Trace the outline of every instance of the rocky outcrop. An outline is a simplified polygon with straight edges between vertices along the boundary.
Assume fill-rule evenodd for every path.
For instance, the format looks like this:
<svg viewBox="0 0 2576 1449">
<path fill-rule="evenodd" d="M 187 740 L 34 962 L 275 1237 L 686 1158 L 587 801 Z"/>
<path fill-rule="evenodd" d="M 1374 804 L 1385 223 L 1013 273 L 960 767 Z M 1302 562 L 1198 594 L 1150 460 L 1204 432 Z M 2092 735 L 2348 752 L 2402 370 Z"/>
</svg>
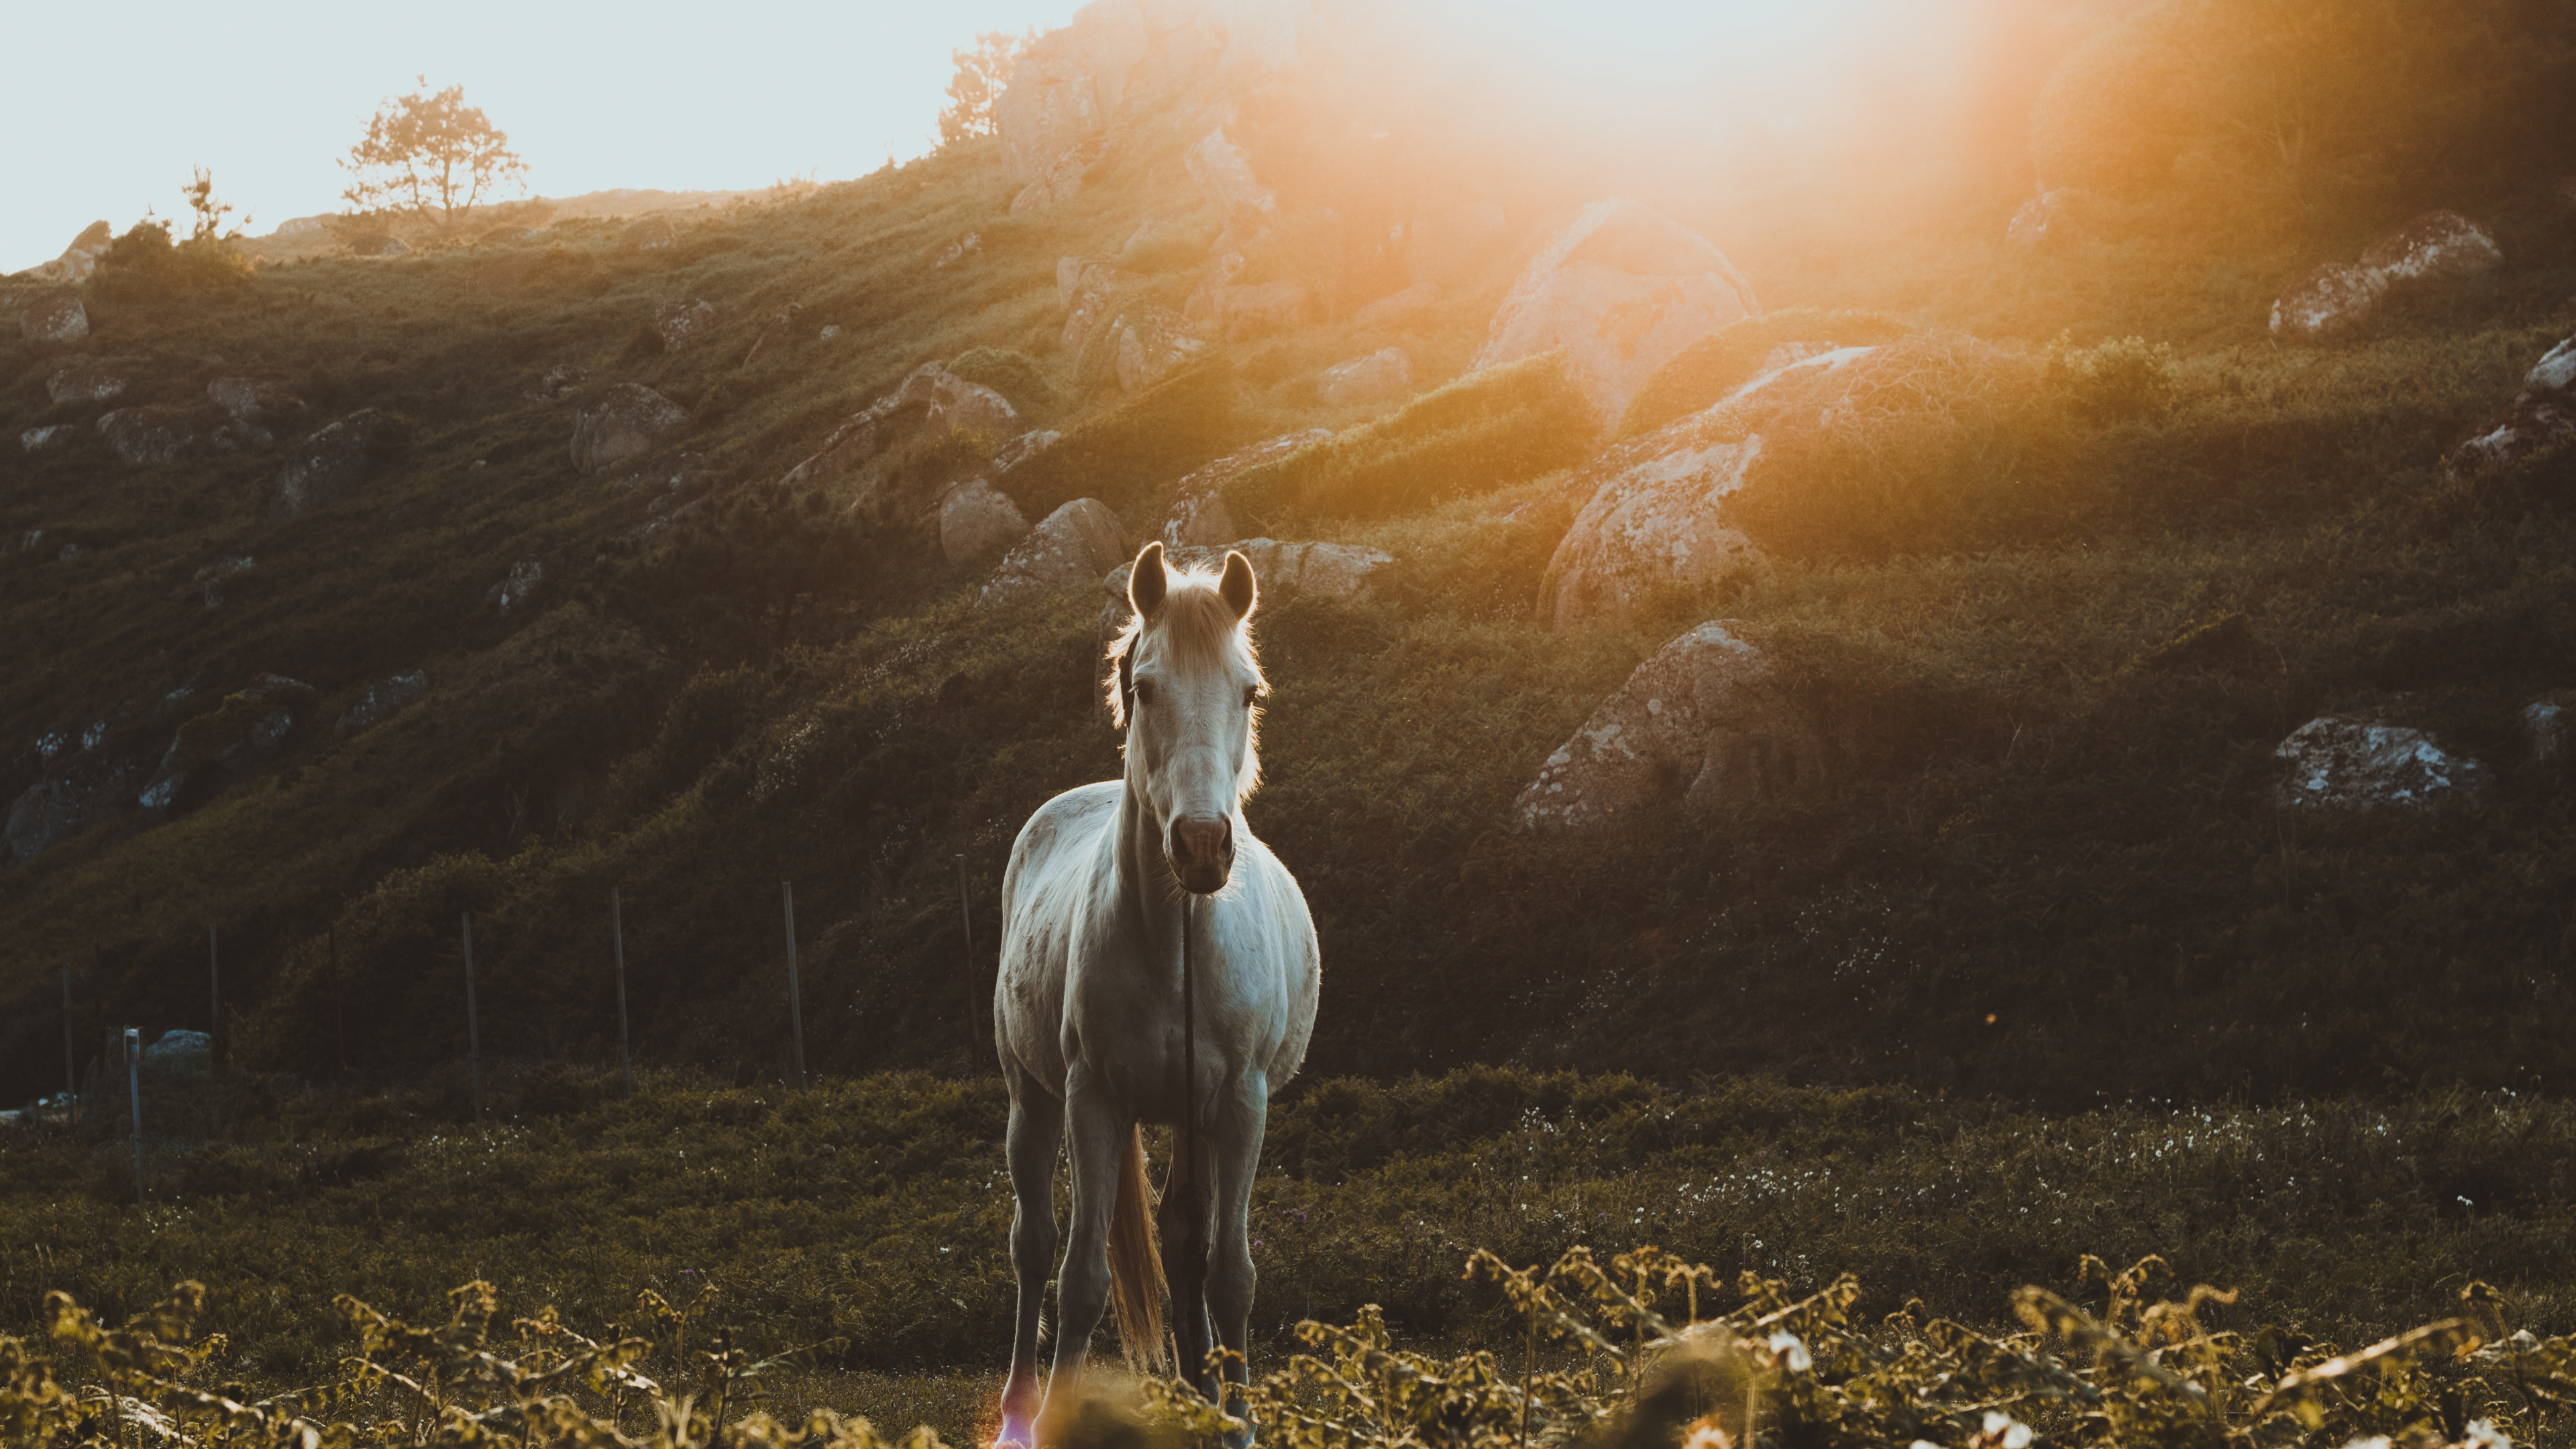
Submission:
<svg viewBox="0 0 2576 1449">
<path fill-rule="evenodd" d="M 75 430 L 69 423 L 24 429 L 20 437 L 23 452 L 30 453 L 57 450 L 67 446 Z"/>
<path fill-rule="evenodd" d="M 639 384 L 622 383 L 612 386 L 591 406 L 580 411 L 571 445 L 572 462 L 581 473 L 596 473 L 641 456 L 675 437 L 688 425 L 688 414 L 661 394 Z"/>
<path fill-rule="evenodd" d="M 2502 264 L 2503 254 L 2486 229 L 2451 211 L 2426 212 L 2365 250 L 2357 263 L 2328 263 L 2315 268 L 2275 302 L 2269 319 L 2273 335 L 2303 340 L 2326 340 L 2348 333 L 2371 316 L 2385 296 L 2394 288 L 2486 271 Z"/>
<path fill-rule="evenodd" d="M 1019 438 L 1023 431 L 1016 411 L 1001 393 L 948 372 L 941 363 L 924 363 L 889 392 L 838 426 L 819 452 L 800 463 L 786 475 L 789 483 L 824 484 L 874 459 L 895 440 L 897 415 L 908 409 L 918 412 L 921 426 L 936 432 L 959 431 L 983 437 L 988 443 Z"/>
<path fill-rule="evenodd" d="M 2478 762 L 2446 753 L 2424 732 L 2331 715 L 2311 720 L 2283 740 L 2274 752 L 2286 769 L 2276 798 L 2292 808 L 2368 809 L 2398 806 L 2422 806 L 2473 797 L 2486 786 L 2489 771 Z"/>
<path fill-rule="evenodd" d="M 367 687 L 356 701 L 334 724 L 334 734 L 342 739 L 353 736 L 385 720 L 427 696 L 431 684 L 427 672 L 416 670 L 388 678 Z"/>
<path fill-rule="evenodd" d="M 982 590 L 982 603 L 1008 602 L 1096 580 L 1122 558 L 1124 541 L 1115 514 L 1099 500 L 1085 498 L 1066 503 L 1037 525 L 1006 557 Z"/>
<path fill-rule="evenodd" d="M 1304 447 L 1330 439 L 1329 429 L 1315 428 L 1276 436 L 1201 466 L 1174 484 L 1174 501 L 1158 532 L 1168 549 L 1221 546 L 1238 536 L 1221 494 L 1225 484 L 1244 470 L 1281 459 Z"/>
<path fill-rule="evenodd" d="M 190 783 L 211 768 L 238 765 L 275 752 L 311 713 L 317 697 L 313 688 L 285 676 L 262 673 L 242 690 L 226 697 L 216 708 L 182 724 L 137 800 L 146 809 L 160 810 L 172 806 Z"/>
<path fill-rule="evenodd" d="M 1591 496 L 1551 558 L 1540 588 L 1540 621 L 1556 632 L 1623 621 L 1660 586 L 1705 582 L 1754 551 L 1748 538 L 1722 520 L 1722 500 L 1742 486 L 1763 449 L 1760 436 L 1711 435 L 1702 418 L 1695 415 L 1613 450 L 1588 470 L 1576 489 L 1591 488 Z"/>
<path fill-rule="evenodd" d="M 265 514 L 274 522 L 299 518 L 340 499 L 367 482 L 375 464 L 392 440 L 394 426 L 389 418 L 369 408 L 332 423 L 295 445 L 277 474 Z"/>
<path fill-rule="evenodd" d="M 57 406 L 91 404 L 110 401 L 123 393 L 129 384 L 124 369 L 84 359 L 68 363 L 47 377 L 46 389 L 49 400 Z"/>
<path fill-rule="evenodd" d="M 79 283 L 91 277 L 112 246 L 114 238 L 110 224 L 103 220 L 93 223 L 81 232 L 58 258 L 33 268 L 30 275 L 40 281 L 66 285 Z"/>
<path fill-rule="evenodd" d="M 204 437 L 189 410 L 170 406 L 148 405 L 119 409 L 100 416 L 96 427 L 122 461 L 131 465 L 166 465 L 200 444 Z"/>
<path fill-rule="evenodd" d="M 2016 210 L 2007 225 L 2006 238 L 2011 245 L 2036 251 L 2064 240 L 2072 230 L 2073 193 L 2061 189 L 2045 191 L 2026 202 Z"/>
<path fill-rule="evenodd" d="M 756 338 L 743 360 L 743 366 L 749 366 L 765 356 L 774 355 L 789 345 L 799 330 L 798 321 L 804 309 L 800 303 L 789 303 L 778 310 Z"/>
<path fill-rule="evenodd" d="M 2560 341 L 2536 363 L 2503 416 L 2454 450 L 2446 466 L 2454 476 L 2513 464 L 2552 447 L 2576 448 L 2576 336 Z"/>
<path fill-rule="evenodd" d="M 514 563 L 506 576 L 487 590 L 485 605 L 505 616 L 526 606 L 545 581 L 548 572 L 541 560 L 526 558 Z"/>
<path fill-rule="evenodd" d="M 1547 242 L 1524 268 L 1497 314 L 1473 366 L 1480 370 L 1561 348 L 1568 373 L 1605 424 L 1617 419 L 1640 384 L 1671 355 L 1698 337 L 1761 310 L 1751 288 L 1724 255 L 1705 239 L 1637 202 L 1615 199 L 1592 203 Z"/>
<path fill-rule="evenodd" d="M 1492 259 L 1505 237 L 1508 217 L 1499 203 L 1486 199 L 1434 209 L 1426 206 L 1408 229 L 1404 242 L 1404 263 L 1407 280 L 1414 287 L 1452 285 L 1465 281 Z"/>
<path fill-rule="evenodd" d="M 678 351 L 711 330 L 716 320 L 716 308 L 701 299 L 689 299 L 662 303 L 656 308 L 654 325 L 666 352 Z"/>
<path fill-rule="evenodd" d="M 1690 815 L 1703 816 L 1822 779 L 1826 757 L 1821 738 L 1777 686 L 1776 667 L 1759 646 L 1760 632 L 1737 621 L 1711 621 L 1676 637 L 1638 668 L 1543 765 L 1513 807 L 1524 829 L 1580 831 L 1608 829 L 1653 807 L 1675 801 Z"/>
<path fill-rule="evenodd" d="M 43 343 L 67 343 L 87 338 L 90 329 L 85 309 L 78 297 L 68 292 L 48 291 L 20 297 L 18 308 L 22 336 L 28 340 Z"/>
<path fill-rule="evenodd" d="M 1361 327 L 1402 327 L 1418 321 L 1440 300 L 1441 290 L 1437 283 L 1427 281 L 1416 284 L 1363 305 L 1352 314 L 1352 322 Z"/>
<path fill-rule="evenodd" d="M 1405 393 L 1411 386 L 1410 357 L 1402 348 L 1391 347 L 1328 367 L 1318 377 L 1316 386 L 1319 400 L 1333 406 L 1382 401 Z"/>
<path fill-rule="evenodd" d="M 943 556 L 953 564 L 986 562 L 1000 556 L 1032 531 L 1019 507 L 980 476 L 953 487 L 941 501 L 939 513 L 939 538 Z"/>
<path fill-rule="evenodd" d="M 1078 353 L 1098 321 L 1111 306 L 1120 290 L 1143 279 L 1137 275 L 1104 263 L 1076 257 L 1059 258 L 1057 269 L 1058 292 L 1068 311 L 1058 335 L 1059 346 L 1068 353 Z"/>
<path fill-rule="evenodd" d="M 1279 210 L 1275 192 L 1259 182 L 1243 149 L 1230 140 L 1221 125 L 1188 149 L 1184 156 L 1185 169 L 1212 211 L 1225 220 L 1228 231 L 1239 238 L 1265 230 L 1277 221 Z"/>
<path fill-rule="evenodd" d="M 1115 366 L 1121 389 L 1131 395 L 1205 350 L 1207 343 L 1191 333 L 1187 321 L 1179 314 L 1161 306 L 1149 305 L 1132 309 L 1115 324 Z"/>
<path fill-rule="evenodd" d="M 1012 215 L 1041 210 L 1076 196 L 1101 152 L 1100 137 L 1094 136 L 1084 138 L 1056 154 L 1039 174 L 1014 194 L 1008 209 Z"/>
<path fill-rule="evenodd" d="M 1061 439 L 1061 431 L 1041 429 L 1023 433 L 1008 440 L 993 452 L 991 459 L 992 468 L 996 475 L 1004 474 Z"/>
</svg>

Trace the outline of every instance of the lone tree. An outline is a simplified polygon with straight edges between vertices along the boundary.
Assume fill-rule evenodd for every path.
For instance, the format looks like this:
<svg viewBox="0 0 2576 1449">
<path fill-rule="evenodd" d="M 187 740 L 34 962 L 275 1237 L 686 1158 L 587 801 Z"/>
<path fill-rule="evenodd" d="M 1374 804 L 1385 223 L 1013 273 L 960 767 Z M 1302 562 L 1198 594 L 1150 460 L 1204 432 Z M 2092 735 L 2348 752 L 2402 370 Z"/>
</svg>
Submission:
<svg viewBox="0 0 2576 1449">
<path fill-rule="evenodd" d="M 1008 84 L 1021 54 L 1037 36 L 1033 28 L 1022 38 L 1003 32 L 980 33 L 975 48 L 951 51 L 956 70 L 946 91 L 952 103 L 938 114 L 937 123 L 942 146 L 996 132 L 993 106 Z"/>
<path fill-rule="evenodd" d="M 339 164 L 353 177 L 342 197 L 358 210 L 402 209 L 424 216 L 435 210 L 447 223 L 505 184 L 524 188 L 525 162 L 508 148 L 508 137 L 478 108 L 464 104 L 461 84 L 431 94 L 423 75 L 415 92 L 386 101 L 371 120 L 364 137 Z"/>
</svg>

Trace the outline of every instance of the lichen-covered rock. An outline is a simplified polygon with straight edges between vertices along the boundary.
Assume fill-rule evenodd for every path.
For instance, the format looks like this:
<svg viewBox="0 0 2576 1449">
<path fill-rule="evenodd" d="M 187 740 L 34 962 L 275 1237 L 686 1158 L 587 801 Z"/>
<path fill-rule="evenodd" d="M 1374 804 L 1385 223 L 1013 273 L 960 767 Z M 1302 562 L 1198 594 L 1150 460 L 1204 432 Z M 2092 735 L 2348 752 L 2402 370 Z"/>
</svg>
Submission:
<svg viewBox="0 0 2576 1449">
<path fill-rule="evenodd" d="M 951 489 L 941 501 L 939 516 L 939 537 L 943 555 L 950 563 L 974 563 L 988 561 L 1003 554 L 1031 532 L 1031 527 L 1015 504 L 983 478 L 972 478 Z"/>
<path fill-rule="evenodd" d="M 2503 255 L 2490 232 L 2455 212 L 2438 210 L 2421 214 L 2361 253 L 2360 265 L 2379 273 L 2385 283 L 2394 286 L 2416 281 L 2478 274 L 2502 264 Z"/>
<path fill-rule="evenodd" d="M 166 465 L 198 445 L 204 439 L 195 419 L 187 409 L 158 405 L 147 405 L 119 409 L 100 416 L 96 427 L 122 461 L 131 465 Z"/>
<path fill-rule="evenodd" d="M 1062 257 L 1057 264 L 1058 293 L 1068 312 L 1058 335 L 1059 346 L 1069 353 L 1078 352 L 1094 327 L 1121 290 L 1143 279 L 1138 275 L 1104 263 L 1077 257 Z"/>
<path fill-rule="evenodd" d="M 920 365 L 895 388 L 846 420 L 827 439 L 822 449 L 790 470 L 785 481 L 802 484 L 825 484 L 874 459 L 899 437 L 898 416 L 911 409 L 922 428 L 936 432 L 958 431 L 976 435 L 990 443 L 1016 441 L 1024 436 L 1017 412 L 998 391 L 950 373 L 938 362 Z"/>
<path fill-rule="evenodd" d="M 662 303 L 656 309 L 654 325 L 666 352 L 678 351 L 712 329 L 716 319 L 716 308 L 701 299 L 688 299 Z"/>
<path fill-rule="evenodd" d="M 182 724 L 137 800 L 144 808 L 158 810 L 172 806 L 191 780 L 199 779 L 209 767 L 238 764 L 254 756 L 273 753 L 310 714 L 317 697 L 312 687 L 282 675 L 261 674 L 243 689 L 225 697 L 217 707 Z"/>
<path fill-rule="evenodd" d="M 2368 809 L 2395 806 L 2421 806 L 2472 797 L 2484 788 L 2489 772 L 2481 763 L 2444 752 L 2425 732 L 2330 715 L 2310 721 L 2282 740 L 2274 755 L 2287 767 L 2277 796 L 2284 805 L 2301 808 Z"/>
<path fill-rule="evenodd" d="M 515 562 L 506 576 L 487 591 L 486 605 L 505 616 L 525 606 L 533 597 L 548 576 L 541 560 L 527 558 Z"/>
<path fill-rule="evenodd" d="M 24 429 L 20 437 L 23 451 L 29 454 L 60 449 L 67 446 L 75 430 L 69 423 Z"/>
<path fill-rule="evenodd" d="M 2375 269 L 2339 262 L 2318 266 L 2275 302 L 2270 317 L 2270 331 L 2276 336 L 2308 340 L 2324 339 L 2346 333 L 2370 317 L 2387 289 L 2386 279 Z"/>
<path fill-rule="evenodd" d="M 114 399 L 125 391 L 128 381 L 123 369 L 86 359 L 68 363 L 48 376 L 46 386 L 48 398 L 57 406 L 100 403 Z"/>
<path fill-rule="evenodd" d="M 1238 536 L 1221 494 L 1225 483 L 1247 469 L 1278 460 L 1302 448 L 1331 438 L 1329 429 L 1313 428 L 1276 436 L 1207 463 L 1175 483 L 1173 504 L 1158 532 L 1169 550 L 1192 546 L 1218 547 Z"/>
<path fill-rule="evenodd" d="M 1642 204 L 1615 198 L 1591 204 L 1544 245 L 1522 271 L 1492 322 L 1488 337 L 1472 366 L 1480 370 L 1554 350 L 1564 351 L 1567 371 L 1605 425 L 1617 419 L 1640 384 L 1683 345 L 1732 322 L 1761 312 L 1752 289 L 1728 259 L 1705 239 Z"/>
<path fill-rule="evenodd" d="M 2478 470 L 2509 465 L 2552 447 L 2576 448 L 2576 336 L 2559 341 L 2528 373 L 2523 386 L 2502 417 L 2454 450 L 2447 465 L 2454 477 Z"/>
<path fill-rule="evenodd" d="M 88 280 L 112 246 L 114 238 L 110 224 L 103 220 L 93 223 L 81 232 L 58 258 L 37 266 L 30 274 L 38 280 L 60 284 L 73 284 Z"/>
<path fill-rule="evenodd" d="M 1424 281 L 1360 306 L 1352 315 L 1352 322 L 1361 327 L 1399 327 L 1409 325 L 1424 316 L 1440 300 L 1441 288 L 1436 282 Z"/>
<path fill-rule="evenodd" d="M 315 432 L 292 449 L 277 474 L 266 514 L 271 520 L 282 521 L 302 517 L 335 501 L 366 483 L 393 434 L 391 419 L 371 408 L 339 420 Z"/>
<path fill-rule="evenodd" d="M 1049 429 L 1027 431 L 1008 440 L 993 452 L 991 462 L 995 474 L 1001 476 L 1061 439 L 1061 432 Z"/>
<path fill-rule="evenodd" d="M 596 473 L 647 453 L 679 434 L 688 425 L 688 413 L 660 394 L 639 384 L 621 383 L 610 387 L 596 403 L 580 412 L 571 446 L 572 461 L 579 472 Z"/>
<path fill-rule="evenodd" d="M 1132 395 L 1174 368 L 1205 351 L 1206 341 L 1192 334 L 1184 317 L 1167 308 L 1150 305 L 1130 310 L 1117 324 L 1115 362 L 1116 372 L 1122 390 Z"/>
<path fill-rule="evenodd" d="M 1758 646 L 1759 632 L 1739 621 L 1711 621 L 1680 635 L 1643 663 L 1542 766 L 1537 777 L 1517 798 L 1514 810 L 1525 829 L 1578 831 L 1607 829 L 1656 805 L 1676 799 L 1689 814 L 1703 816 L 1780 791 L 1807 786 L 1823 776 L 1826 756 L 1821 740 L 1802 714 L 1777 687 L 1775 666 Z"/>
<path fill-rule="evenodd" d="M 416 670 L 388 678 L 367 687 L 356 702 L 339 717 L 334 726 L 335 736 L 346 738 L 361 732 L 393 716 L 426 696 L 430 688 L 430 680 L 425 671 Z"/>
<path fill-rule="evenodd" d="M 1041 210 L 1076 196 L 1101 152 L 1099 138 L 1095 136 L 1078 142 L 1057 153 L 1039 174 L 1014 194 L 1008 209 L 1012 215 Z"/>
<path fill-rule="evenodd" d="M 56 291 L 21 297 L 18 308 L 22 336 L 28 340 L 43 343 L 67 343 L 87 338 L 90 330 L 85 308 L 78 297 L 68 292 Z"/>
<path fill-rule="evenodd" d="M 983 603 L 1000 603 L 1091 582 L 1113 567 L 1124 553 L 1124 540 L 1114 513 L 1099 500 L 1085 498 L 1066 503 L 1037 525 L 1005 558 L 981 593 Z"/>
<path fill-rule="evenodd" d="M 1402 348 L 1391 347 L 1328 367 L 1317 378 L 1317 395 L 1327 406 L 1382 401 L 1403 394 L 1411 385 L 1410 357 Z"/>
<path fill-rule="evenodd" d="M 1230 231 L 1239 236 L 1265 229 L 1277 220 L 1279 210 L 1275 192 L 1259 182 L 1245 152 L 1227 137 L 1221 125 L 1192 146 L 1184 155 L 1185 169 L 1211 208 L 1225 220 Z"/>
</svg>

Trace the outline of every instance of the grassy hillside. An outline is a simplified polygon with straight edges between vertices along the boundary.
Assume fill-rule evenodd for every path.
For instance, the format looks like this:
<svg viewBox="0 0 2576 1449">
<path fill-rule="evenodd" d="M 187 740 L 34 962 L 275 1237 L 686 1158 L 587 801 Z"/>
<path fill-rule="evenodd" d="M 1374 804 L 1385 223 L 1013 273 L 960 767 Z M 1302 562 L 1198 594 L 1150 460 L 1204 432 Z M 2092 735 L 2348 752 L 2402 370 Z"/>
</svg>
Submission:
<svg viewBox="0 0 2576 1449">
<path fill-rule="evenodd" d="M 1533 621 L 1540 573 L 1581 503 L 1565 469 L 1501 485 L 1464 467 L 1542 409 L 1441 431 L 1385 404 L 1322 404 L 1317 371 L 1392 342 L 1412 352 L 1416 395 L 1461 377 L 1517 262 L 1585 193 L 1516 191 L 1508 243 L 1419 320 L 1375 330 L 1345 320 L 1375 283 L 1346 259 L 1318 321 L 1213 347 L 1182 390 L 1124 398 L 1092 339 L 1065 348 L 1058 257 L 1112 258 L 1135 275 L 1119 306 L 1186 301 L 1218 227 L 1180 165 L 1201 97 L 1126 121 L 1078 197 L 1021 215 L 989 141 L 768 205 L 681 220 L 673 246 L 636 251 L 620 221 L 564 220 L 546 238 L 293 263 L 186 296 L 95 290 L 80 348 L 0 338 L 0 426 L 73 425 L 65 449 L 7 456 L 0 494 L 0 799 L 59 778 L 129 801 L 179 737 L 266 673 L 315 690 L 286 740 L 199 771 L 166 810 L 119 804 L 0 880 L 0 1094 L 50 1090 L 65 963 L 85 1058 L 107 1025 L 204 1026 L 206 923 L 218 922 L 242 1061 L 322 1077 L 340 1070 L 399 1079 L 455 1061 L 464 1043 L 458 915 L 473 910 L 486 1052 L 598 1062 L 614 1050 L 606 896 L 621 889 L 638 1051 L 751 1085 L 788 1069 L 778 881 L 796 883 L 809 1059 L 825 1070 L 977 1070 L 954 879 L 963 854 L 989 974 L 999 871 L 1016 825 L 1051 792 L 1114 772 L 1116 742 L 1096 704 L 1094 592 L 990 608 L 900 501 L 939 463 L 931 439 L 809 494 L 776 481 L 914 367 L 971 352 L 1066 449 L 1025 487 L 1110 498 L 1139 538 L 1180 472 L 1235 445 L 1314 425 L 1344 436 L 1283 470 L 1273 530 L 1386 548 L 1394 582 L 1365 604 L 1303 598 L 1264 614 L 1269 779 L 1249 818 L 1306 883 L 1328 961 L 1316 1070 L 1382 1076 L 1490 1059 L 1669 1075 L 1748 1070 L 2048 1100 L 2557 1082 L 2572 1068 L 2563 882 L 2576 859 L 2558 767 L 2520 762 L 2518 711 L 2567 687 L 2576 525 L 2542 488 L 2443 483 L 2439 461 L 2576 322 L 2576 235 L 2546 184 L 2519 173 L 2263 228 L 2176 223 L 2148 199 L 2104 201 L 2070 241 L 2030 254 L 2003 241 L 2009 198 L 1973 187 L 1862 222 L 1809 203 L 1720 206 L 1677 174 L 1657 201 L 1728 248 L 1772 308 L 1867 309 L 1977 361 L 1940 405 L 1995 440 L 1958 476 L 1820 438 L 1742 511 L 1769 558 L 1592 635 L 1550 636 Z M 1705 822 L 1646 818 L 1598 842 L 1517 834 L 1508 805 L 1547 754 L 1664 639 L 1712 616 L 1769 624 L 1798 696 L 1835 731 L 1841 762 L 1828 787 Z M 2500 773 L 2484 802 L 2442 812 L 2327 820 L 2272 807 L 2273 743 L 2330 707 L 2425 725 Z M 2262 327 L 2280 288 L 2437 199 L 2475 210 L 2510 258 L 2502 270 L 2397 299 L 2354 341 L 2286 347 Z M 128 466 L 90 426 L 111 404 L 192 407 L 224 376 L 277 380 L 310 406 L 266 443 Z M 268 521 L 273 478 L 306 433 L 362 407 L 397 419 L 366 483 L 304 518 Z M 571 466 L 574 415 L 618 383 L 651 385 L 691 414 L 662 453 L 592 476 Z M 332 726 L 371 684 L 420 669 L 429 697 L 346 739 Z M 75 354 L 131 376 L 115 404 L 50 402 L 46 381 Z M 2219 655 L 2159 646 L 2235 614 L 2251 644 Z M 666 351 L 655 309 L 696 298 L 713 328 Z M 2112 358 L 2145 357 L 2152 387 L 2132 398 L 2098 382 Z M 530 561 L 544 582 L 506 610 L 492 591 Z M 543 401 L 539 379 L 567 363 L 587 378 Z M 790 303 L 781 345 L 744 357 Z"/>
</svg>

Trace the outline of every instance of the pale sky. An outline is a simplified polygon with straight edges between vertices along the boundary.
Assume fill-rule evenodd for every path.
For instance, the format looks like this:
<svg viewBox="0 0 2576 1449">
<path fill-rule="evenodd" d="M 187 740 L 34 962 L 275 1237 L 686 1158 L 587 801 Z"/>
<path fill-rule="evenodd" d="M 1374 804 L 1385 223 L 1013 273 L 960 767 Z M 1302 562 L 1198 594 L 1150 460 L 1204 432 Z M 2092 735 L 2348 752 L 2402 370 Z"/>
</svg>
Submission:
<svg viewBox="0 0 2576 1449">
<path fill-rule="evenodd" d="M 955 49 L 981 31 L 1064 24 L 1074 0 L 866 0 L 829 6 L 738 0 L 729 5 L 560 5 L 541 0 L 439 0 L 413 7 L 260 0 L 242 4 L 132 0 L 114 7 L 38 3 L 12 7 L 9 78 L 0 93 L 0 274 L 52 259 L 93 219 L 123 229 L 145 213 L 186 214 L 179 190 L 197 164 L 212 168 L 218 196 L 253 216 L 253 235 L 295 216 L 337 210 L 345 177 L 336 165 L 381 100 L 409 90 L 424 72 L 433 88 L 460 83 L 528 161 L 530 192 L 563 197 L 606 188 L 748 189 L 793 176 L 843 180 L 929 149 Z M 1717 50 L 1778 61 L 1845 39 L 1891 0 L 1393 0 L 1446 15 L 1524 59 L 1577 71 L 1670 70 L 1680 57 Z"/>
</svg>

